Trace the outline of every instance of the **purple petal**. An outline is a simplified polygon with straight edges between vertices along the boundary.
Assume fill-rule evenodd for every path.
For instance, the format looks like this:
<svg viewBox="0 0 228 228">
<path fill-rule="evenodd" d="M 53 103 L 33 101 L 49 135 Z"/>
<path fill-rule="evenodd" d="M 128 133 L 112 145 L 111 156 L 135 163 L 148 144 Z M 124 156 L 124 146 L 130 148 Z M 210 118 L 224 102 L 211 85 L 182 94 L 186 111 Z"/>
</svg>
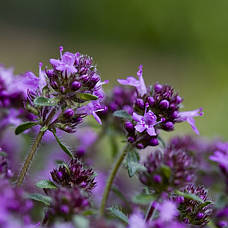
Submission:
<svg viewBox="0 0 228 228">
<path fill-rule="evenodd" d="M 156 136 L 157 135 L 155 131 L 155 128 L 152 126 L 151 126 L 147 128 L 147 133 L 151 136 Z"/>
<path fill-rule="evenodd" d="M 141 133 L 147 128 L 141 124 L 137 124 L 135 127 L 136 131 L 140 132 Z"/>
<path fill-rule="evenodd" d="M 137 122 L 141 122 L 139 121 L 143 120 L 143 116 L 139 115 L 138 114 L 134 112 L 133 115 L 133 120 Z"/>
</svg>

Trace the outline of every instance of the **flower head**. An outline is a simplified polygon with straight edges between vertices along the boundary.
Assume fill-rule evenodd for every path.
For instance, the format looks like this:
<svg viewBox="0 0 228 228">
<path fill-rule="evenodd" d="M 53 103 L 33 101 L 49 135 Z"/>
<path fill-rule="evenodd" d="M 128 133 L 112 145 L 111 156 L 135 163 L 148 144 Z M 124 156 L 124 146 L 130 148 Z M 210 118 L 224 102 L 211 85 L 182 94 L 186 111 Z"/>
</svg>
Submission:
<svg viewBox="0 0 228 228">
<path fill-rule="evenodd" d="M 206 225 L 209 221 L 210 217 L 213 213 L 213 207 L 211 203 L 212 202 L 209 202 L 208 195 L 207 191 L 204 187 L 200 186 L 196 186 L 192 184 L 191 184 L 187 186 L 186 186 L 183 191 L 185 193 L 196 195 L 202 202 L 185 197 L 179 196 L 175 196 L 174 195 L 173 200 L 179 203 L 179 204 L 178 208 L 180 212 L 179 219 L 187 224 L 198 225 Z M 205 202 L 208 202 L 208 203 L 205 204 Z"/>
<path fill-rule="evenodd" d="M 96 184 L 94 180 L 95 176 L 94 171 L 90 168 L 84 168 L 82 164 L 79 160 L 75 159 L 72 159 L 69 164 L 67 167 L 67 165 L 63 165 L 58 168 L 59 169 L 54 169 L 51 173 L 52 178 L 54 182 L 63 187 L 67 187 L 71 188 L 75 186 L 84 190 L 88 192 L 91 192 L 93 188 L 94 188 Z"/>
</svg>

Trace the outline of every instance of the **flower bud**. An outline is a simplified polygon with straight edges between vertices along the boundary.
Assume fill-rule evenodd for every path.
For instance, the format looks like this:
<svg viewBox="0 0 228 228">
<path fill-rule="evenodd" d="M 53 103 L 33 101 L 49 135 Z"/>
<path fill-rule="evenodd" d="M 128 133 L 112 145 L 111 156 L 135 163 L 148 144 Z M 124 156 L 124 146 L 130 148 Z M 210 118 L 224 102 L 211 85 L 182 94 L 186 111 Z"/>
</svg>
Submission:
<svg viewBox="0 0 228 228">
<path fill-rule="evenodd" d="M 149 145 L 153 146 L 157 146 L 159 143 L 158 139 L 154 137 L 150 139 L 149 144 Z"/>
<path fill-rule="evenodd" d="M 159 105 L 161 105 L 159 106 L 163 109 L 168 109 L 169 107 L 169 101 L 165 100 L 162 100 Z"/>
<path fill-rule="evenodd" d="M 72 82 L 71 86 L 72 90 L 76 91 L 81 87 L 81 83 L 77 81 L 73 81 L 75 82 Z"/>
<path fill-rule="evenodd" d="M 69 109 L 65 110 L 63 114 L 65 116 L 63 117 L 70 118 L 74 115 L 74 111 L 72 109 Z"/>
<path fill-rule="evenodd" d="M 174 125 L 173 122 L 169 121 L 168 123 L 167 121 L 164 125 L 165 129 L 169 131 L 173 130 L 174 129 Z"/>
<path fill-rule="evenodd" d="M 125 122 L 125 128 L 129 133 L 134 131 L 134 127 L 132 123 L 130 122 Z"/>
<path fill-rule="evenodd" d="M 162 85 L 157 83 L 157 84 L 154 85 L 154 88 L 155 92 L 160 92 L 162 90 L 163 86 Z"/>
<path fill-rule="evenodd" d="M 136 99 L 136 104 L 140 109 L 144 109 L 144 105 L 145 107 L 144 102 L 142 99 L 141 99 Z"/>
<path fill-rule="evenodd" d="M 148 97 L 148 102 L 151 107 L 155 104 L 155 99 L 152 97 Z"/>
</svg>

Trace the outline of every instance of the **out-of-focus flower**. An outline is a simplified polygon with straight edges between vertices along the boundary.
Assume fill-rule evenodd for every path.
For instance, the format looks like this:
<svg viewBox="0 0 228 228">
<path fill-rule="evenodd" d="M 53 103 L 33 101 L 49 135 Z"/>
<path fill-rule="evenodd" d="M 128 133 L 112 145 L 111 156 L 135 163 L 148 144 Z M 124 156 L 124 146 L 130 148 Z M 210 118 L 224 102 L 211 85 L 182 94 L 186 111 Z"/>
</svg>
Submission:
<svg viewBox="0 0 228 228">
<path fill-rule="evenodd" d="M 131 215 L 129 218 L 129 226 L 127 227 L 132 228 L 146 228 L 148 227 L 145 222 L 144 216 L 138 211 L 137 211 L 132 214 Z"/>
<path fill-rule="evenodd" d="M 224 228 L 228 227 L 228 206 L 227 206 L 223 208 L 218 210 L 215 217 L 215 222 L 217 227 L 220 228 Z"/>
<path fill-rule="evenodd" d="M 159 150 L 153 151 L 149 155 L 145 160 L 144 166 L 145 166 L 147 170 L 139 174 L 139 178 L 141 182 L 145 185 L 150 187 L 157 192 L 168 191 L 182 187 L 189 183 L 191 183 L 194 179 L 194 165 L 192 157 L 188 153 L 183 150 L 177 150 L 171 146 L 166 147 L 163 152 Z"/>
<path fill-rule="evenodd" d="M 52 224 L 59 219 L 62 219 L 62 221 L 71 221 L 74 215 L 80 214 L 81 212 L 87 208 L 90 204 L 87 196 L 82 193 L 78 187 L 74 187 L 72 188 L 59 188 L 55 190 L 51 191 L 49 195 L 52 199 L 51 205 L 49 207 L 45 215 L 44 224 L 52 225 L 50 224 Z"/>
<path fill-rule="evenodd" d="M 228 143 L 224 143 L 220 142 L 216 144 L 216 149 L 213 155 L 210 156 L 210 160 L 211 160 L 218 163 L 223 173 L 228 176 Z"/>
<path fill-rule="evenodd" d="M 174 220 L 179 213 L 177 209 L 177 207 L 175 203 L 171 201 L 167 200 L 166 200 L 160 204 L 158 210 L 159 208 L 160 215 L 159 213 L 159 218 L 162 222 L 166 222 Z"/>
<path fill-rule="evenodd" d="M 30 218 L 29 213 L 33 206 L 33 205 L 32 201 L 25 199 L 23 190 L 19 188 L 13 188 L 10 184 L 8 180 L 4 179 L 0 179 L 0 227 L 7 227 L 11 223 L 7 220 L 13 217 L 13 221 L 15 221 L 15 223 L 24 224 L 28 224 L 31 222 Z"/>
</svg>

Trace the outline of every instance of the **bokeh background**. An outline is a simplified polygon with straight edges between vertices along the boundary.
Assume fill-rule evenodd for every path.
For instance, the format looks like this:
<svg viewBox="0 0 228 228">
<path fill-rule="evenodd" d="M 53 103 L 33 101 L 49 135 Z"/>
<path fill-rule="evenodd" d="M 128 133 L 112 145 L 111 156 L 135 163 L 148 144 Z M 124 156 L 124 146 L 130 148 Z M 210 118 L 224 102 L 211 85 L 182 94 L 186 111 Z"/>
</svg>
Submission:
<svg viewBox="0 0 228 228">
<path fill-rule="evenodd" d="M 0 14 L 0 62 L 8 66 L 13 66 L 17 74 L 27 71 L 38 72 L 38 65 L 40 61 L 47 65 L 49 58 L 58 56 L 58 46 L 63 45 L 65 49 L 73 52 L 78 51 L 94 57 L 103 79 L 109 79 L 110 83 L 107 88 L 117 84 L 116 79 L 136 74 L 138 65 L 144 64 L 144 76 L 147 83 L 159 82 L 172 84 L 184 98 L 185 110 L 195 109 L 202 106 L 206 116 L 196 119 L 201 135 L 211 137 L 209 138 L 220 136 L 228 140 L 228 125 L 226 119 L 228 115 L 228 108 L 226 104 L 228 99 L 228 13 L 228 0 L 215 1 L 209 0 L 190 1 L 182 0 L 162 0 L 158 1 L 148 0 L 114 0 L 80 0 L 41 0 L 37 1 L 25 0 L 17 1 L 13 0 L 1 1 Z M 191 132 L 190 127 L 186 124 L 181 124 L 174 133 Z"/>
</svg>

